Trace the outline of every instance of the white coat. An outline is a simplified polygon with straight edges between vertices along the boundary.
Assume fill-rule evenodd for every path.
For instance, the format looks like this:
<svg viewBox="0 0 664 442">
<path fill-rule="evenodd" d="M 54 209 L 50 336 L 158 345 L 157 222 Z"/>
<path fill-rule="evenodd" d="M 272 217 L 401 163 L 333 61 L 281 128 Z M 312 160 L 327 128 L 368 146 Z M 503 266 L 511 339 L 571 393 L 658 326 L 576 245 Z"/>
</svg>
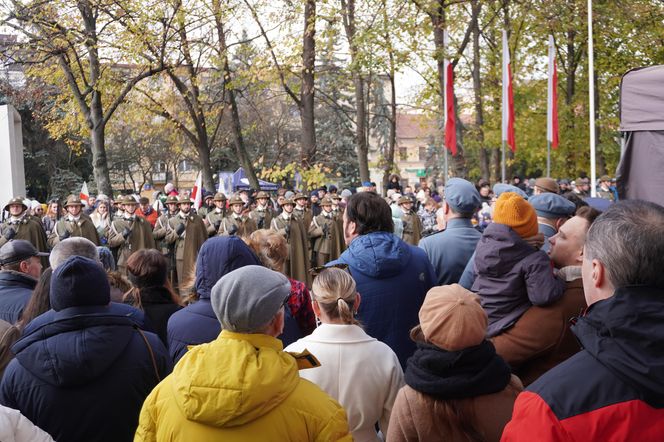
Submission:
<svg viewBox="0 0 664 442">
<path fill-rule="evenodd" d="M 29 419 L 24 416 L 17 410 L 0 405 L 0 441 L 5 442 L 53 442 L 52 438 L 49 434 L 33 424 Z"/>
<path fill-rule="evenodd" d="M 374 424 L 378 422 L 381 433 L 386 435 L 391 412 L 397 393 L 404 383 L 402 370 L 396 354 L 385 344 L 366 334 L 359 326 L 351 325 L 322 324 L 311 334 L 289 345 L 285 350 L 292 352 L 299 352 L 306 349 L 322 363 L 320 367 L 300 370 L 300 376 L 314 383 L 334 398 L 345 408 L 354 440 L 359 442 L 380 441 L 380 437 L 376 433 Z"/>
</svg>

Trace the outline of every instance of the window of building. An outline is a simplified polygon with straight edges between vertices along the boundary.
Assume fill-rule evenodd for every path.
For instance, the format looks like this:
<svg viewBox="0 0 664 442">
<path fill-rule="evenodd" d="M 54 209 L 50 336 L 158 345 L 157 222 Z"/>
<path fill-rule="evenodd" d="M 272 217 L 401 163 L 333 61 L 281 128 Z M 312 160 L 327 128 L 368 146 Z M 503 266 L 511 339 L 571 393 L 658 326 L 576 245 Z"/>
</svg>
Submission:
<svg viewBox="0 0 664 442">
<path fill-rule="evenodd" d="M 408 159 L 408 151 L 407 147 L 399 147 L 399 157 L 401 161 L 407 161 Z"/>
<path fill-rule="evenodd" d="M 427 147 L 425 146 L 419 146 L 419 160 L 422 161 L 426 161 L 427 157 Z"/>
<path fill-rule="evenodd" d="M 153 172 L 156 173 L 165 173 L 167 170 L 166 162 L 158 160 L 154 162 L 153 167 Z"/>
<path fill-rule="evenodd" d="M 179 163 L 177 168 L 179 173 L 180 172 L 188 172 L 194 170 L 194 164 L 189 160 L 184 160 Z"/>
</svg>

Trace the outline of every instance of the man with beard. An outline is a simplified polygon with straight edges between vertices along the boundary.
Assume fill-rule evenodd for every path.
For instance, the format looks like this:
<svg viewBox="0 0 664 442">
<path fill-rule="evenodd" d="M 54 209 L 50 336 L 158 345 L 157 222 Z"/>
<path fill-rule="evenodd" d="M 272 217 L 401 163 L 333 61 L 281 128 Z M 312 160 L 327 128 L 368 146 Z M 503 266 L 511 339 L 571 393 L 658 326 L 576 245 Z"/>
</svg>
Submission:
<svg viewBox="0 0 664 442">
<path fill-rule="evenodd" d="M 98 233 L 92 221 L 88 216 L 81 213 L 83 205 L 81 199 L 71 194 L 67 199 L 65 206 L 67 214 L 57 222 L 48 240 L 48 244 L 52 248 L 61 241 L 70 237 L 83 237 L 93 242 L 96 246 L 100 245 Z"/>
<path fill-rule="evenodd" d="M 124 209 L 123 217 L 120 219 L 113 220 L 110 230 L 108 243 L 110 247 L 118 247 L 117 256 L 117 265 L 120 271 L 126 275 L 126 265 L 130 255 L 139 250 L 149 248 L 156 249 L 156 247 L 149 221 L 135 214 L 137 208 L 137 204 L 134 198 L 128 195 L 124 199 L 123 203 Z"/>
<path fill-rule="evenodd" d="M 176 276 L 179 290 L 181 295 L 187 295 L 186 290 L 183 286 L 183 283 L 193 276 L 193 272 L 198 252 L 204 241 L 208 238 L 207 231 L 202 219 L 197 215 L 191 212 L 192 203 L 188 197 L 182 197 L 178 199 L 179 212 L 168 220 L 168 231 L 165 237 L 166 242 L 174 245 L 174 252 L 176 267 Z"/>
<path fill-rule="evenodd" d="M 322 209 L 321 213 L 313 219 L 308 231 L 309 237 L 314 240 L 313 252 L 316 266 L 322 266 L 329 261 L 337 259 L 343 250 L 338 246 L 340 245 L 339 236 L 343 237 L 343 230 L 340 230 L 332 211 L 332 200 L 328 197 L 324 197 L 321 201 L 320 205 Z"/>
<path fill-rule="evenodd" d="M 250 217 L 255 221 L 258 229 L 267 229 L 270 227 L 272 219 L 274 215 L 274 210 L 269 206 L 270 200 L 269 195 L 263 191 L 259 191 L 256 197 L 256 208 L 250 213 Z"/>
<path fill-rule="evenodd" d="M 291 199 L 285 199 L 282 205 L 282 212 L 272 220 L 271 229 L 285 237 L 289 245 L 289 254 L 285 266 L 285 274 L 291 278 L 306 283 L 309 287 L 311 283 L 311 276 L 308 271 L 309 265 L 307 238 L 306 230 L 302 222 L 294 216 L 294 207 L 295 205 Z"/>
<path fill-rule="evenodd" d="M 10 216 L 0 225 L 0 247 L 12 239 L 20 239 L 28 241 L 40 252 L 44 252 L 48 251 L 47 238 L 41 223 L 28 214 L 27 206 L 23 202 L 22 197 L 16 197 L 11 199 L 3 209 L 9 212 Z M 42 264 L 46 264 L 45 260 Z"/>
<path fill-rule="evenodd" d="M 227 197 L 222 193 L 216 193 L 213 198 L 214 208 L 208 212 L 204 219 L 204 222 L 207 228 L 208 234 L 210 237 L 216 235 L 218 231 L 222 221 L 226 216 L 226 205 Z"/>
<path fill-rule="evenodd" d="M 253 231 L 257 230 L 256 222 L 247 215 L 243 214 L 244 202 L 240 196 L 236 195 L 230 198 L 229 203 L 232 213 L 223 219 L 219 228 L 218 234 L 222 236 L 227 236 L 236 235 L 240 237 L 249 236 Z"/>
</svg>

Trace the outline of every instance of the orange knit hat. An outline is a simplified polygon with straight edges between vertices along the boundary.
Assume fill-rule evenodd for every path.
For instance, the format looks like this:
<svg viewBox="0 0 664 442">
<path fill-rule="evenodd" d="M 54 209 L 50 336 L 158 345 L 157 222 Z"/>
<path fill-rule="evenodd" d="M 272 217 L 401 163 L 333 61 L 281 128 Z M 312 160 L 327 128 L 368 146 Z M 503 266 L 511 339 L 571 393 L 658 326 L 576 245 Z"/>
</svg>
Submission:
<svg viewBox="0 0 664 442">
<path fill-rule="evenodd" d="M 522 197 L 516 193 L 512 192 L 506 192 L 501 194 L 496 203 L 493 212 L 493 221 L 497 223 L 506 225 L 512 228 L 521 238 L 528 238 L 534 236 L 538 233 L 537 215 L 533 207 Z"/>
</svg>

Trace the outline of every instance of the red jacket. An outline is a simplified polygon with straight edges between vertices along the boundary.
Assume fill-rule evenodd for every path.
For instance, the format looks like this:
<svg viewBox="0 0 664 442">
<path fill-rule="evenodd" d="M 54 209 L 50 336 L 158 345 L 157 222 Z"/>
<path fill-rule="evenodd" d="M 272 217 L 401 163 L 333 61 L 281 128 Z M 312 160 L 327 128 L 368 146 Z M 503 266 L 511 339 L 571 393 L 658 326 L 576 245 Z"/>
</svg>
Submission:
<svg viewBox="0 0 664 442">
<path fill-rule="evenodd" d="M 136 210 L 136 215 L 146 219 L 150 224 L 153 229 L 155 225 L 158 218 L 159 218 L 159 214 L 157 210 L 153 209 L 152 208 L 150 212 L 148 215 L 144 214 L 144 213 L 140 207 Z"/>
<path fill-rule="evenodd" d="M 517 398 L 511 422 L 506 426 L 501 441 L 633 441 L 644 442 L 664 440 L 664 290 L 646 287 L 625 287 L 617 290 L 611 298 L 594 303 L 572 329 L 585 349 L 542 376 Z"/>
</svg>

